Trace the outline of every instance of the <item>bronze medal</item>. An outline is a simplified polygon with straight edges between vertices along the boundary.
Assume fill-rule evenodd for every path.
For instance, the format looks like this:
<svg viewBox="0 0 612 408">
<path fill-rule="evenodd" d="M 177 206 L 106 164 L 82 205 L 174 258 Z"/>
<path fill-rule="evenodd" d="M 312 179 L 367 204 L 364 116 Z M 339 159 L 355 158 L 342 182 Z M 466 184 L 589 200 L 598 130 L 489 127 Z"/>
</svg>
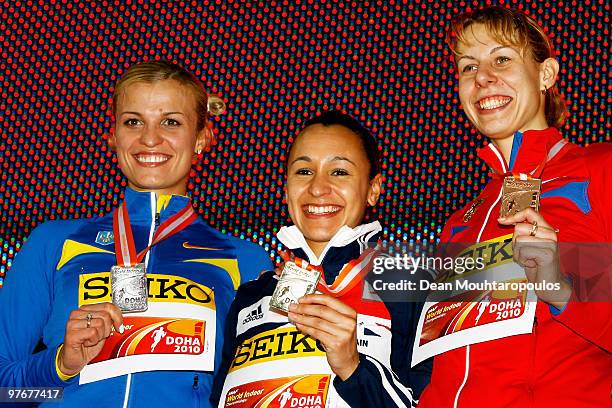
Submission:
<svg viewBox="0 0 612 408">
<path fill-rule="evenodd" d="M 219 96 L 213 95 L 209 95 L 208 98 L 208 110 L 210 114 L 214 116 L 218 116 L 222 114 L 226 111 L 226 105 L 224 101 Z"/>
<path fill-rule="evenodd" d="M 522 180 L 518 179 L 513 176 L 508 176 L 504 178 L 502 193 L 502 197 L 500 211 L 500 216 L 503 218 L 511 216 L 525 209 L 530 208 L 537 212 L 539 211 L 539 203 L 541 192 L 541 179 L 531 178 Z"/>
</svg>

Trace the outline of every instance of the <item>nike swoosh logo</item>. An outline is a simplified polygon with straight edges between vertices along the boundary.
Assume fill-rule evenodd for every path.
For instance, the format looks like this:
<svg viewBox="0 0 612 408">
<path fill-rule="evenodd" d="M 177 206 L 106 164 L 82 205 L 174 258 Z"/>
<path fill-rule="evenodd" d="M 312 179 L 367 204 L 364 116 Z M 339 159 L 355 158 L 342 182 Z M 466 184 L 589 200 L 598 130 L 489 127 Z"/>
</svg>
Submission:
<svg viewBox="0 0 612 408">
<path fill-rule="evenodd" d="M 183 245 L 184 248 L 189 249 L 208 250 L 223 250 L 219 248 L 202 247 L 202 246 L 191 245 L 187 242 L 184 242 Z"/>
</svg>

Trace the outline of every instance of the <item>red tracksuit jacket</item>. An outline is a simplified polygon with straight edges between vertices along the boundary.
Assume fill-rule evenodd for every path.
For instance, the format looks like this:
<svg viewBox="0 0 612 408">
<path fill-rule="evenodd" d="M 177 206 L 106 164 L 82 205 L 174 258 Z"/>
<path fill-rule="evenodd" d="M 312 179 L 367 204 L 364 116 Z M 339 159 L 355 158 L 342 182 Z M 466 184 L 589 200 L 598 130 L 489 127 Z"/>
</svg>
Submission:
<svg viewBox="0 0 612 408">
<path fill-rule="evenodd" d="M 518 335 L 459 348 L 435 357 L 431 382 L 421 396 L 418 407 L 597 407 L 612 406 L 611 392 L 612 378 L 612 302 L 578 302 L 582 295 L 578 285 L 574 285 L 574 292 L 567 306 L 561 313 L 542 301 L 538 301 L 532 334 Z M 558 242 L 612 242 L 612 143 L 596 144 L 584 148 L 566 142 L 554 127 L 541 131 L 516 132 L 509 165 L 492 143 L 480 150 L 479 155 L 492 168 L 492 178 L 477 199 L 483 200 L 469 220 L 464 221 L 464 213 L 472 207 L 471 203 L 453 215 L 444 228 L 440 242 L 480 242 L 512 233 L 513 228 L 497 223 L 504 174 L 532 173 L 543 180 L 540 212 L 550 225 L 558 229 Z M 609 243 L 606 250 L 599 246 L 591 260 L 596 260 L 594 268 L 579 267 L 578 275 L 562 261 L 564 270 L 575 282 L 590 282 L 589 287 L 599 290 L 599 300 L 611 300 L 610 244 Z M 607 271 L 602 272 L 602 264 L 607 265 Z"/>
</svg>

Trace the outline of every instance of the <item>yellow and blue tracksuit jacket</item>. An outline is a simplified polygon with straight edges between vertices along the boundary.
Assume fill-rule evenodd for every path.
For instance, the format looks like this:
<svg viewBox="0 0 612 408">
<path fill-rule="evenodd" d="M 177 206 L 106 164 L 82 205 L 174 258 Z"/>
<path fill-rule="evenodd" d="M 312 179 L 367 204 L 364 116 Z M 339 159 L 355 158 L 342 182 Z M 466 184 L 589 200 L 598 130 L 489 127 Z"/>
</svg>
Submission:
<svg viewBox="0 0 612 408">
<path fill-rule="evenodd" d="M 0 387 L 64 387 L 63 407 L 81 407 L 93 404 L 98 407 L 155 407 L 159 406 L 208 407 L 213 372 L 160 371 L 136 373 L 79 385 L 78 376 L 71 378 L 60 377 L 56 364 L 56 354 L 63 341 L 70 312 L 86 302 L 110 301 L 109 270 L 116 263 L 113 232 L 113 217 L 111 213 L 103 217 L 79 220 L 48 221 L 35 229 L 16 257 L 0 294 Z M 212 228 L 198 218 L 185 229 L 154 246 L 146 257 L 150 302 L 184 300 L 190 295 L 185 282 L 192 281 L 214 290 L 216 309 L 216 338 L 215 369 L 219 367 L 222 347 L 225 317 L 240 283 L 255 279 L 264 270 L 271 269 L 272 265 L 265 251 L 257 245 L 224 234 Z M 137 250 L 145 249 L 157 225 L 182 209 L 190 201 L 187 197 L 173 196 L 161 201 L 154 193 L 135 191 L 127 188 L 125 196 Z M 45 346 L 42 351 L 32 352 L 41 341 Z"/>
</svg>

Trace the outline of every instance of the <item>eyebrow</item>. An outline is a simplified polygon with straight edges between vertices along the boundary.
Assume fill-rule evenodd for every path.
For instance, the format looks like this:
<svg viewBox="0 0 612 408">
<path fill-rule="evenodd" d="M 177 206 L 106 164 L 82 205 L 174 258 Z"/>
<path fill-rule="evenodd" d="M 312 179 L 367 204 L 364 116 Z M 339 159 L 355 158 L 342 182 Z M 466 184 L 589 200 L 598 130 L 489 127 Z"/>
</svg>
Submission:
<svg viewBox="0 0 612 408">
<path fill-rule="evenodd" d="M 301 160 L 309 162 L 312 162 L 312 159 L 310 157 L 306 156 L 300 156 L 296 158 L 291 162 L 291 166 L 292 165 L 296 162 Z"/>
<path fill-rule="evenodd" d="M 336 156 L 330 159 L 330 161 L 346 161 L 356 166 L 356 165 L 353 161 L 346 157 L 340 156 Z M 307 156 L 299 156 L 292 161 L 291 164 L 292 165 L 296 162 L 301 160 L 309 162 L 313 162 L 311 158 Z"/>
<path fill-rule="evenodd" d="M 491 55 L 500 50 L 500 49 L 507 48 L 513 49 L 512 47 L 508 46 L 502 46 L 504 45 L 493 48 L 490 52 L 489 55 Z M 457 63 L 462 59 L 466 58 L 467 59 L 471 59 L 476 60 L 476 58 L 472 56 L 468 55 L 462 55 L 458 60 L 457 58 Z"/>
<path fill-rule="evenodd" d="M 120 115 L 124 115 L 129 114 L 134 115 L 141 116 L 141 113 L 133 111 L 124 111 L 126 112 L 121 112 Z M 172 111 L 174 112 L 163 112 L 163 116 L 167 116 L 175 114 L 186 116 L 184 113 L 180 112 L 176 112 Z"/>
<path fill-rule="evenodd" d="M 340 156 L 336 156 L 330 161 L 339 161 L 337 160 L 343 161 L 347 161 L 355 166 L 357 165 L 353 162 L 353 161 L 346 157 Z"/>
</svg>

